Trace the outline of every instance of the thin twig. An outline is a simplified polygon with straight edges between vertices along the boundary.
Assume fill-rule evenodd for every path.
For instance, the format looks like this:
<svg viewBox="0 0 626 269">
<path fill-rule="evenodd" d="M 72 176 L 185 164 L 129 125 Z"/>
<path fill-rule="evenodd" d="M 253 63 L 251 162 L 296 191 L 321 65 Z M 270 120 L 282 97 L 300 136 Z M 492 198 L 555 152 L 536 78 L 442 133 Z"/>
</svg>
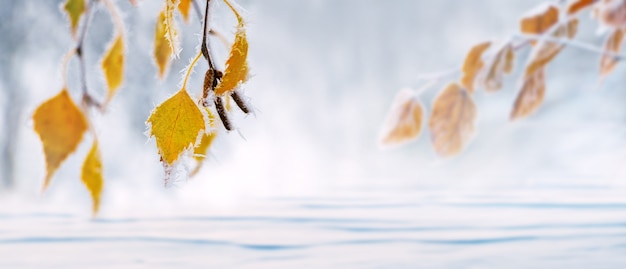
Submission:
<svg viewBox="0 0 626 269">
<path fill-rule="evenodd" d="M 535 35 L 521 34 L 516 36 L 528 40 L 532 40 L 544 42 L 550 42 L 564 45 L 573 47 L 595 53 L 605 56 L 611 57 L 615 60 L 622 61 L 626 59 L 626 56 L 608 51 L 602 49 L 589 44 L 570 39 L 549 37 L 551 36 Z"/>
<path fill-rule="evenodd" d="M 77 43 L 75 47 L 75 52 L 78 57 L 79 61 L 80 76 L 82 87 L 81 85 L 82 93 L 82 99 L 87 105 L 99 107 L 97 108 L 101 109 L 103 105 L 98 102 L 90 95 L 88 90 L 87 73 L 85 64 L 84 49 L 84 41 L 86 37 L 88 27 L 91 20 L 91 16 L 94 11 L 94 6 L 97 0 L 93 0 L 89 2 L 89 3 L 84 19 L 84 23 L 79 36 Z"/>
<path fill-rule="evenodd" d="M 208 47 L 209 47 L 207 40 L 208 26 L 208 16 L 209 12 L 210 0 L 207 0 L 206 3 L 204 18 L 203 25 L 203 33 L 201 50 L 204 57 L 207 61 L 210 69 L 215 69 L 213 61 L 210 53 L 208 52 L 210 51 Z"/>
</svg>

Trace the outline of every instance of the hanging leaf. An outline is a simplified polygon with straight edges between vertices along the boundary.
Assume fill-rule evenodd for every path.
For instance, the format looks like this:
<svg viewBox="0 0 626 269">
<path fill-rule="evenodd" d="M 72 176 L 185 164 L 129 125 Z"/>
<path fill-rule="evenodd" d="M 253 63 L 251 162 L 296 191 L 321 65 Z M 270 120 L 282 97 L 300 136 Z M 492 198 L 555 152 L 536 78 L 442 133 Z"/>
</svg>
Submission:
<svg viewBox="0 0 626 269">
<path fill-rule="evenodd" d="M 570 4 L 568 8 L 568 14 L 571 15 L 577 13 L 582 10 L 589 7 L 598 2 L 600 1 L 598 0 L 576 0 L 576 1 Z"/>
<path fill-rule="evenodd" d="M 157 20 L 155 32 L 154 51 L 154 58 L 156 62 L 158 69 L 158 76 L 161 80 L 165 77 L 165 73 L 169 65 L 171 56 L 171 48 L 167 39 L 166 34 L 166 20 L 165 11 L 161 11 Z"/>
<path fill-rule="evenodd" d="M 194 148 L 194 159 L 196 160 L 197 164 L 193 171 L 189 174 L 191 178 L 196 175 L 200 170 L 204 161 L 207 157 L 208 151 L 217 135 L 217 132 L 214 130 L 216 117 L 213 112 L 207 108 L 204 108 L 208 115 L 210 130 L 203 134 L 199 144 Z"/>
<path fill-rule="evenodd" d="M 238 24 L 235 40 L 231 48 L 229 57 L 226 63 L 226 67 L 224 75 L 222 79 L 215 89 L 215 94 L 220 95 L 227 94 L 234 90 L 247 80 L 248 74 L 249 72 L 247 63 L 248 47 L 248 43 L 245 30 L 245 24 L 241 16 L 231 4 L 228 0 L 224 0 L 225 2 L 231 9 L 237 18 Z"/>
<path fill-rule="evenodd" d="M 511 120 L 514 120 L 526 117 L 534 113 L 542 103 L 544 98 L 546 88 L 545 75 L 545 71 L 542 68 L 535 73 L 526 77 L 521 90 L 516 100 L 511 116 Z"/>
<path fill-rule="evenodd" d="M 461 79 L 461 85 L 467 89 L 470 93 L 474 93 L 474 83 L 476 75 L 481 71 L 484 65 L 482 58 L 482 56 L 487 49 L 491 46 L 491 42 L 483 42 L 473 47 L 468 54 L 463 65 L 462 69 L 463 75 Z"/>
<path fill-rule="evenodd" d="M 432 142 L 436 152 L 441 156 L 448 157 L 458 154 L 469 142 L 473 136 L 475 131 L 476 111 L 476 106 L 470 94 L 458 84 L 453 83 L 449 85 L 436 97 L 429 122 L 429 126 L 431 134 Z"/>
<path fill-rule="evenodd" d="M 71 33 L 73 38 L 77 38 L 78 27 L 82 16 L 86 11 L 87 7 L 85 1 L 86 0 L 67 0 L 63 6 L 63 8 L 67 14 L 70 20 Z"/>
<path fill-rule="evenodd" d="M 520 29 L 522 33 L 529 34 L 542 34 L 549 29 L 559 21 L 559 11 L 558 7 L 550 3 L 546 3 L 539 6 L 530 12 L 521 19 L 520 25 Z"/>
<path fill-rule="evenodd" d="M 87 129 L 87 122 L 84 115 L 72 100 L 66 88 L 64 88 L 60 93 L 40 105 L 36 110 L 33 116 L 35 130 L 39 135 L 43 145 L 46 160 L 47 170 L 43 188 L 46 189 L 54 173 L 68 156 L 75 151 L 82 139 L 83 135 Z"/>
<path fill-rule="evenodd" d="M 158 150 L 164 162 L 171 165 L 176 161 L 183 152 L 195 146 L 199 136 L 203 134 L 205 129 L 205 122 L 202 114 L 200 110 L 184 88 L 154 109 L 147 122 L 150 127 L 150 135 L 155 137 Z"/>
<path fill-rule="evenodd" d="M 189 21 L 189 16 L 191 5 L 193 0 L 180 0 L 179 4 L 178 5 L 178 9 L 182 16 L 185 22 L 188 23 Z"/>
<path fill-rule="evenodd" d="M 124 45 L 122 35 L 118 35 L 114 40 L 112 44 L 106 52 L 101 65 L 104 73 L 108 89 L 107 98 L 107 102 L 111 100 L 121 85 L 123 80 L 124 72 Z"/>
<path fill-rule="evenodd" d="M 104 182 L 102 172 L 102 164 L 97 140 L 94 140 L 92 147 L 83 164 L 82 169 L 81 177 L 82 181 L 85 185 L 89 192 L 92 198 L 93 204 L 92 208 L 94 215 L 98 213 L 99 209 L 101 193 L 103 188 L 103 184 Z"/>
<path fill-rule="evenodd" d="M 397 94 L 384 124 L 379 141 L 382 147 L 390 147 L 397 146 L 416 140 L 421 132 L 423 115 L 424 114 L 422 106 L 411 90 L 405 89 Z"/>
<path fill-rule="evenodd" d="M 607 38 L 604 45 L 604 51 L 608 53 L 619 54 L 622 48 L 624 37 L 624 30 L 620 29 L 614 29 L 613 31 Z M 607 55 L 603 55 L 601 62 L 600 75 L 604 78 L 613 71 L 619 62 L 619 60 L 614 57 Z"/>
<path fill-rule="evenodd" d="M 179 0 L 166 0 L 165 2 L 166 4 L 164 9 L 165 17 L 165 27 L 166 35 L 165 35 L 171 50 L 170 53 L 177 58 L 180 51 L 180 46 L 178 36 L 178 31 L 175 22 L 174 16 L 174 12 L 179 4 Z"/>
<path fill-rule="evenodd" d="M 544 69 L 546 65 L 550 63 L 561 51 L 565 46 L 565 44 L 555 42 L 547 41 L 545 42 L 541 42 L 538 46 L 534 48 L 532 53 L 529 59 L 529 63 L 526 68 L 525 76 L 530 76 L 534 74 L 540 69 Z M 555 38 L 562 38 L 566 37 L 572 39 L 576 35 L 578 27 L 578 19 L 572 19 L 566 24 L 560 25 L 558 29 L 551 35 Z"/>
<path fill-rule="evenodd" d="M 603 24 L 615 28 L 622 28 L 626 27 L 626 2 L 622 0 L 603 0 L 598 2 L 594 11 L 595 16 L 598 17 Z"/>
<path fill-rule="evenodd" d="M 488 92 L 494 92 L 500 90 L 503 86 L 503 82 L 504 74 L 510 74 L 513 69 L 515 56 L 514 51 L 513 44 L 507 43 L 497 52 L 493 58 L 488 64 L 484 70 L 485 73 L 481 76 L 481 80 L 479 84 Z"/>
</svg>

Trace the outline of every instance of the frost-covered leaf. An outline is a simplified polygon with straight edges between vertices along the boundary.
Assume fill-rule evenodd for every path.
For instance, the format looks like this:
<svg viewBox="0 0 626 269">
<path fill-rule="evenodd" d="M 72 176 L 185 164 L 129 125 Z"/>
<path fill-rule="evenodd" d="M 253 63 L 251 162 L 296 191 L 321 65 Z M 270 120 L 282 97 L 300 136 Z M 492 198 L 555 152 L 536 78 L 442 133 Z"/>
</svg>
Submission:
<svg viewBox="0 0 626 269">
<path fill-rule="evenodd" d="M 527 65 L 525 74 L 528 76 L 534 75 L 538 70 L 543 69 L 558 55 L 565 46 L 566 44 L 548 41 L 541 42 L 534 48 Z M 572 39 L 576 35 L 578 27 L 578 19 L 571 19 L 568 23 L 560 25 L 552 34 L 553 38 L 567 38 Z"/>
<path fill-rule="evenodd" d="M 205 122 L 202 113 L 185 89 L 181 90 L 164 102 L 155 108 L 147 121 L 150 135 L 155 137 L 157 147 L 163 161 L 169 165 L 174 164 L 183 152 L 195 146 L 199 136 L 203 134 L 205 130 Z"/>
<path fill-rule="evenodd" d="M 67 0 L 63 6 L 63 8 L 67 14 L 70 20 L 71 33 L 74 38 L 78 37 L 77 36 L 77 32 L 81 17 L 85 12 L 87 8 L 85 0 Z"/>
<path fill-rule="evenodd" d="M 193 0 L 180 0 L 179 4 L 178 5 L 178 9 L 182 16 L 185 22 L 189 23 L 189 15 L 192 3 Z"/>
<path fill-rule="evenodd" d="M 224 0 L 225 2 L 231 9 L 237 18 L 238 22 L 235 40 L 231 48 L 229 57 L 226 63 L 226 67 L 224 75 L 222 79 L 215 89 L 215 94 L 220 95 L 227 94 L 234 90 L 247 80 L 249 71 L 247 62 L 248 48 L 248 43 L 245 30 L 245 24 L 241 16 L 228 0 Z"/>
<path fill-rule="evenodd" d="M 440 156 L 449 157 L 460 153 L 469 142 L 474 135 L 476 118 L 477 113 L 475 104 L 470 94 L 463 88 L 459 85 L 454 83 L 449 85 L 436 97 L 429 122 L 429 126 L 433 145 L 436 151 Z"/>
<path fill-rule="evenodd" d="M 470 93 L 474 93 L 474 87 L 476 75 L 481 71 L 484 66 L 484 63 L 482 59 L 482 56 L 487 49 L 491 46 L 491 42 L 484 42 L 474 46 L 467 55 L 462 68 L 463 75 L 461 79 L 461 85 L 467 89 Z"/>
<path fill-rule="evenodd" d="M 503 82 L 504 74 L 508 74 L 512 72 L 514 64 L 515 55 L 513 46 L 509 42 L 499 49 L 492 59 L 485 67 L 483 73 L 480 77 L 480 85 L 488 92 L 494 92 L 500 90 L 503 86 Z"/>
<path fill-rule="evenodd" d="M 115 39 L 105 54 L 101 65 L 104 73 L 106 82 L 108 89 L 107 97 L 107 101 L 111 99 L 115 94 L 121 85 L 123 80 L 124 74 L 124 46 L 123 39 L 120 33 Z"/>
<path fill-rule="evenodd" d="M 558 7 L 551 3 L 544 3 L 534 9 L 524 16 L 521 20 L 520 25 L 520 29 L 522 33 L 529 34 L 541 34 L 549 29 L 559 21 L 559 11 Z"/>
<path fill-rule="evenodd" d="M 47 168 L 47 173 L 44 183 L 44 189 L 47 188 L 54 173 L 68 156 L 75 151 L 82 139 L 88 125 L 85 116 L 72 100 L 67 89 L 63 89 L 60 93 L 40 105 L 36 110 L 33 116 L 35 130 L 38 134 L 43 144 Z"/>
<path fill-rule="evenodd" d="M 424 112 L 421 104 L 412 91 L 408 89 L 404 89 L 399 92 L 395 98 L 388 115 L 383 126 L 379 141 L 381 147 L 391 147 L 401 145 L 417 139 L 421 133 L 423 117 Z"/>
<path fill-rule="evenodd" d="M 169 44 L 171 50 L 171 54 L 177 57 L 180 51 L 180 42 L 178 38 L 178 30 L 175 21 L 174 13 L 179 4 L 179 0 L 166 0 L 165 2 L 166 4 L 164 9 L 165 17 L 165 24 L 166 38 Z"/>
<path fill-rule="evenodd" d="M 155 32 L 154 51 L 154 58 L 157 65 L 158 71 L 158 78 L 163 79 L 170 62 L 172 51 L 168 40 L 166 36 L 167 35 L 166 30 L 167 27 L 165 23 L 166 21 L 165 10 L 161 11 L 157 20 Z"/>
<path fill-rule="evenodd" d="M 589 7 L 598 2 L 600 1 L 598 0 L 576 0 L 570 4 L 568 8 L 568 14 L 573 14 L 577 13 L 582 10 Z"/>
<path fill-rule="evenodd" d="M 622 28 L 626 27 L 626 1 L 622 0 L 602 0 L 595 6 L 594 13 L 597 18 L 605 25 L 615 28 Z"/>
<path fill-rule="evenodd" d="M 193 156 L 197 163 L 196 167 L 194 169 L 190 174 L 190 178 L 197 174 L 200 170 L 204 161 L 207 157 L 208 151 L 213 143 L 214 140 L 217 136 L 217 131 L 214 130 L 216 117 L 214 113 L 210 109 L 204 108 L 208 115 L 210 129 L 203 134 L 201 139 L 197 146 L 194 149 L 194 154 Z"/>
<path fill-rule="evenodd" d="M 614 29 L 610 35 L 607 38 L 605 42 L 604 47 L 605 52 L 617 54 L 621 51 L 624 38 L 624 30 L 620 29 Z M 611 56 L 607 55 L 603 55 L 600 66 L 600 73 L 601 77 L 605 77 L 613 71 L 619 62 L 620 61 Z"/>
<path fill-rule="evenodd" d="M 534 113 L 542 103 L 544 98 L 546 87 L 545 74 L 545 70 L 541 69 L 536 71 L 536 73 L 526 77 L 521 90 L 515 102 L 514 108 L 511 113 L 511 120 L 514 120 L 526 117 Z"/>
<path fill-rule="evenodd" d="M 94 140 L 92 147 L 87 156 L 83 164 L 82 168 L 81 179 L 90 193 L 92 200 L 92 209 L 95 216 L 99 210 L 100 200 L 101 194 L 103 187 L 104 181 L 102 173 L 102 163 L 97 140 Z"/>
</svg>

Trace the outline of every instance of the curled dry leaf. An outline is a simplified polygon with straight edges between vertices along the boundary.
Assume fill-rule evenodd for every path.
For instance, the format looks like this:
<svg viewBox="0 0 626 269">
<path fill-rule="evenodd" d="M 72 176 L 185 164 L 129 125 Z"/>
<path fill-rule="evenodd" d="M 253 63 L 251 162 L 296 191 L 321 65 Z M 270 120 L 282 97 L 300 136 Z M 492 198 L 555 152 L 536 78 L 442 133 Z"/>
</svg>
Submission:
<svg viewBox="0 0 626 269">
<path fill-rule="evenodd" d="M 163 79 L 165 77 L 165 73 L 169 65 L 171 56 L 171 48 L 167 39 L 166 34 L 166 19 L 165 12 L 166 11 L 162 10 L 159 15 L 156 25 L 155 30 L 154 53 L 154 58 L 157 65 L 158 71 L 158 75 L 159 79 Z"/>
<path fill-rule="evenodd" d="M 626 27 L 626 1 L 622 0 L 600 0 L 594 10 L 595 16 L 604 24 L 611 27 L 616 28 L 621 28 Z"/>
<path fill-rule="evenodd" d="M 511 120 L 514 120 L 526 117 L 534 113 L 542 103 L 544 98 L 546 88 L 545 73 L 545 69 L 539 69 L 534 74 L 525 77 L 521 90 L 516 99 L 515 104 L 511 113 Z"/>
<path fill-rule="evenodd" d="M 120 33 L 114 40 L 112 44 L 109 48 L 104 57 L 101 65 L 103 70 L 108 88 L 107 101 L 111 100 L 121 85 L 123 80 L 124 72 L 124 47 L 123 38 Z"/>
<path fill-rule="evenodd" d="M 530 12 L 521 19 L 520 25 L 520 29 L 522 33 L 529 34 L 542 34 L 548 30 L 559 21 L 559 8 L 553 4 L 549 3 L 546 3 L 539 6 Z"/>
<path fill-rule="evenodd" d="M 483 42 L 473 47 L 468 54 L 464 62 L 462 69 L 463 75 L 461 79 L 461 85 L 467 89 L 470 93 L 474 93 L 474 84 L 476 76 L 480 72 L 484 65 L 482 58 L 482 56 L 487 49 L 491 46 L 491 42 Z"/>
<path fill-rule="evenodd" d="M 515 56 L 514 48 L 512 44 L 507 43 L 498 51 L 483 71 L 483 73 L 480 77 L 480 85 L 488 92 L 494 92 L 500 90 L 503 86 L 503 80 L 504 74 L 509 74 L 513 71 Z"/>
<path fill-rule="evenodd" d="M 445 157 L 449 157 L 460 153 L 469 142 L 473 136 L 475 131 L 475 124 L 477 112 L 475 104 L 470 94 L 458 84 L 453 83 L 449 85 L 437 96 L 433 105 L 432 112 L 429 122 L 429 126 L 432 138 L 432 142 L 436 152 L 441 156 Z"/>
<path fill-rule="evenodd" d="M 165 3 L 166 4 L 164 9 L 165 17 L 165 31 L 166 35 L 165 35 L 171 50 L 170 53 L 177 58 L 180 51 L 180 46 L 178 36 L 178 31 L 175 22 L 174 12 L 179 4 L 179 0 L 166 0 Z"/>
<path fill-rule="evenodd" d="M 185 22 L 188 23 L 189 21 L 189 16 L 191 5 L 193 0 L 180 0 L 179 4 L 178 5 L 178 9 L 182 16 Z"/>
<path fill-rule="evenodd" d="M 67 14 L 70 20 L 71 33 L 74 38 L 78 37 L 77 36 L 77 32 L 81 17 L 85 13 L 87 8 L 86 5 L 85 0 L 67 0 L 63 6 L 63 9 Z"/>
<path fill-rule="evenodd" d="M 43 144 L 47 168 L 47 174 L 44 183 L 44 190 L 47 188 L 54 173 L 68 156 L 75 151 L 82 139 L 88 125 L 85 116 L 72 100 L 66 88 L 60 93 L 40 105 L 36 110 L 33 116 L 35 130 L 38 134 Z"/>
<path fill-rule="evenodd" d="M 391 147 L 401 145 L 417 139 L 421 133 L 423 117 L 423 108 L 419 101 L 411 90 L 405 89 L 397 94 L 384 124 L 379 141 L 381 147 Z"/>
<path fill-rule="evenodd" d="M 617 54 L 621 51 L 624 38 L 624 30 L 620 29 L 614 29 L 605 42 L 604 47 L 605 52 L 614 53 L 612 54 Z M 605 77 L 613 71 L 618 64 L 619 60 L 609 55 L 603 55 L 600 66 L 600 73 L 601 77 Z"/>
<path fill-rule="evenodd" d="M 94 140 L 92 147 L 87 156 L 83 164 L 82 168 L 81 179 L 90 193 L 92 200 L 93 205 L 92 208 L 94 215 L 99 211 L 100 200 L 101 194 L 103 187 L 104 182 L 102 172 L 102 163 L 97 140 Z"/>
<path fill-rule="evenodd" d="M 237 18 L 238 22 L 237 30 L 234 43 L 231 48 L 229 57 L 226 63 L 226 68 L 222 79 L 215 89 L 215 93 L 218 95 L 228 94 L 234 90 L 247 80 L 249 71 L 247 62 L 248 48 L 248 43 L 245 30 L 245 24 L 241 16 L 228 0 L 224 0 L 225 2 L 231 9 Z"/>
<path fill-rule="evenodd" d="M 566 44 L 548 41 L 540 43 L 537 47 L 534 48 L 532 53 L 529 58 L 529 62 L 526 67 L 525 76 L 530 76 L 534 74 L 539 70 L 544 68 L 548 64 L 558 55 L 565 46 Z M 559 25 L 552 35 L 555 38 L 567 38 L 572 39 L 576 35 L 578 27 L 578 19 L 573 19 L 565 24 Z"/>
<path fill-rule="evenodd" d="M 585 9 L 586 8 L 590 7 L 594 4 L 600 1 L 598 0 L 575 0 L 574 2 L 570 3 L 567 10 L 568 10 L 567 14 L 571 15 L 579 12 Z"/>
<path fill-rule="evenodd" d="M 183 152 L 195 146 L 198 140 L 199 136 L 203 134 L 205 130 L 205 123 L 203 114 L 184 88 L 155 108 L 147 121 L 150 135 L 155 137 L 158 150 L 164 162 L 170 166 L 175 163 Z"/>
</svg>

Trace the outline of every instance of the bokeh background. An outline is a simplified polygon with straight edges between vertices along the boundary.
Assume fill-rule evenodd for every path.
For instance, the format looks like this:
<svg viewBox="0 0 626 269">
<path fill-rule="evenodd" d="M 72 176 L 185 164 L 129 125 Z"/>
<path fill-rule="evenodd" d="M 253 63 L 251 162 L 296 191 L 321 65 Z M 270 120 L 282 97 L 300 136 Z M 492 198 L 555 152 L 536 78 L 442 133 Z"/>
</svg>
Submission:
<svg viewBox="0 0 626 269">
<path fill-rule="evenodd" d="M 163 82 L 158 80 L 151 55 L 155 21 L 162 2 L 143 0 L 135 9 L 126 1 L 115 1 L 125 17 L 127 48 L 126 77 L 122 89 L 105 115 L 94 115 L 103 153 L 105 184 L 100 215 L 91 219 L 89 195 L 79 180 L 79 170 L 90 143 L 85 143 L 62 165 L 46 194 L 40 192 L 45 170 L 42 146 L 32 127 L 31 113 L 42 102 L 62 89 L 61 58 L 74 43 L 69 35 L 68 22 L 60 10 L 61 1 L 30 1 L 5 1 L 0 12 L 0 178 L 0 265 L 37 268 L 41 261 L 53 266 L 83 266 L 93 261 L 120 266 L 240 268 L 318 268 L 513 267 L 553 267 L 558 265 L 624 267 L 626 242 L 626 101 L 624 66 L 620 65 L 603 83 L 598 83 L 599 55 L 568 47 L 548 69 L 548 89 L 544 105 L 530 118 L 510 124 L 508 117 L 517 92 L 519 73 L 506 79 L 504 90 L 496 94 L 476 93 L 479 117 L 476 137 L 461 156 L 444 160 L 434 154 L 427 131 L 415 142 L 397 150 L 381 151 L 377 143 L 379 130 L 395 94 L 403 87 L 419 87 L 418 75 L 458 67 L 471 46 L 485 40 L 503 40 L 515 33 L 519 17 L 543 1 L 452 0 L 426 1 L 239 0 L 247 18 L 252 77 L 243 89 L 257 112 L 252 116 L 233 115 L 238 132 L 220 133 L 200 174 L 166 189 L 154 141 L 145 136 L 145 121 L 153 108 L 180 88 L 181 72 L 199 45 L 200 23 L 194 13 L 188 25 L 179 20 L 184 48 Z M 97 96 L 105 96 L 99 61 L 112 35 L 112 24 L 105 9 L 98 6 L 85 41 L 89 90 Z M 231 37 L 236 23 L 224 4 L 214 0 L 212 26 Z M 600 46 L 604 40 L 587 12 L 583 16 L 580 40 Z M 77 97 L 79 90 L 77 60 L 70 62 L 69 88 Z M 189 83 L 193 93 L 200 93 L 203 72 L 196 72 Z M 442 83 L 420 96 L 427 109 Z M 211 43 L 218 59 L 225 59 L 228 51 L 218 42 Z M 516 65 L 519 71 L 529 51 L 523 51 Z M 20 254 L 30 250 L 36 258 L 28 262 Z M 86 252 L 76 260 L 66 252 Z M 97 255 L 82 247 L 99 251 Z"/>
</svg>

